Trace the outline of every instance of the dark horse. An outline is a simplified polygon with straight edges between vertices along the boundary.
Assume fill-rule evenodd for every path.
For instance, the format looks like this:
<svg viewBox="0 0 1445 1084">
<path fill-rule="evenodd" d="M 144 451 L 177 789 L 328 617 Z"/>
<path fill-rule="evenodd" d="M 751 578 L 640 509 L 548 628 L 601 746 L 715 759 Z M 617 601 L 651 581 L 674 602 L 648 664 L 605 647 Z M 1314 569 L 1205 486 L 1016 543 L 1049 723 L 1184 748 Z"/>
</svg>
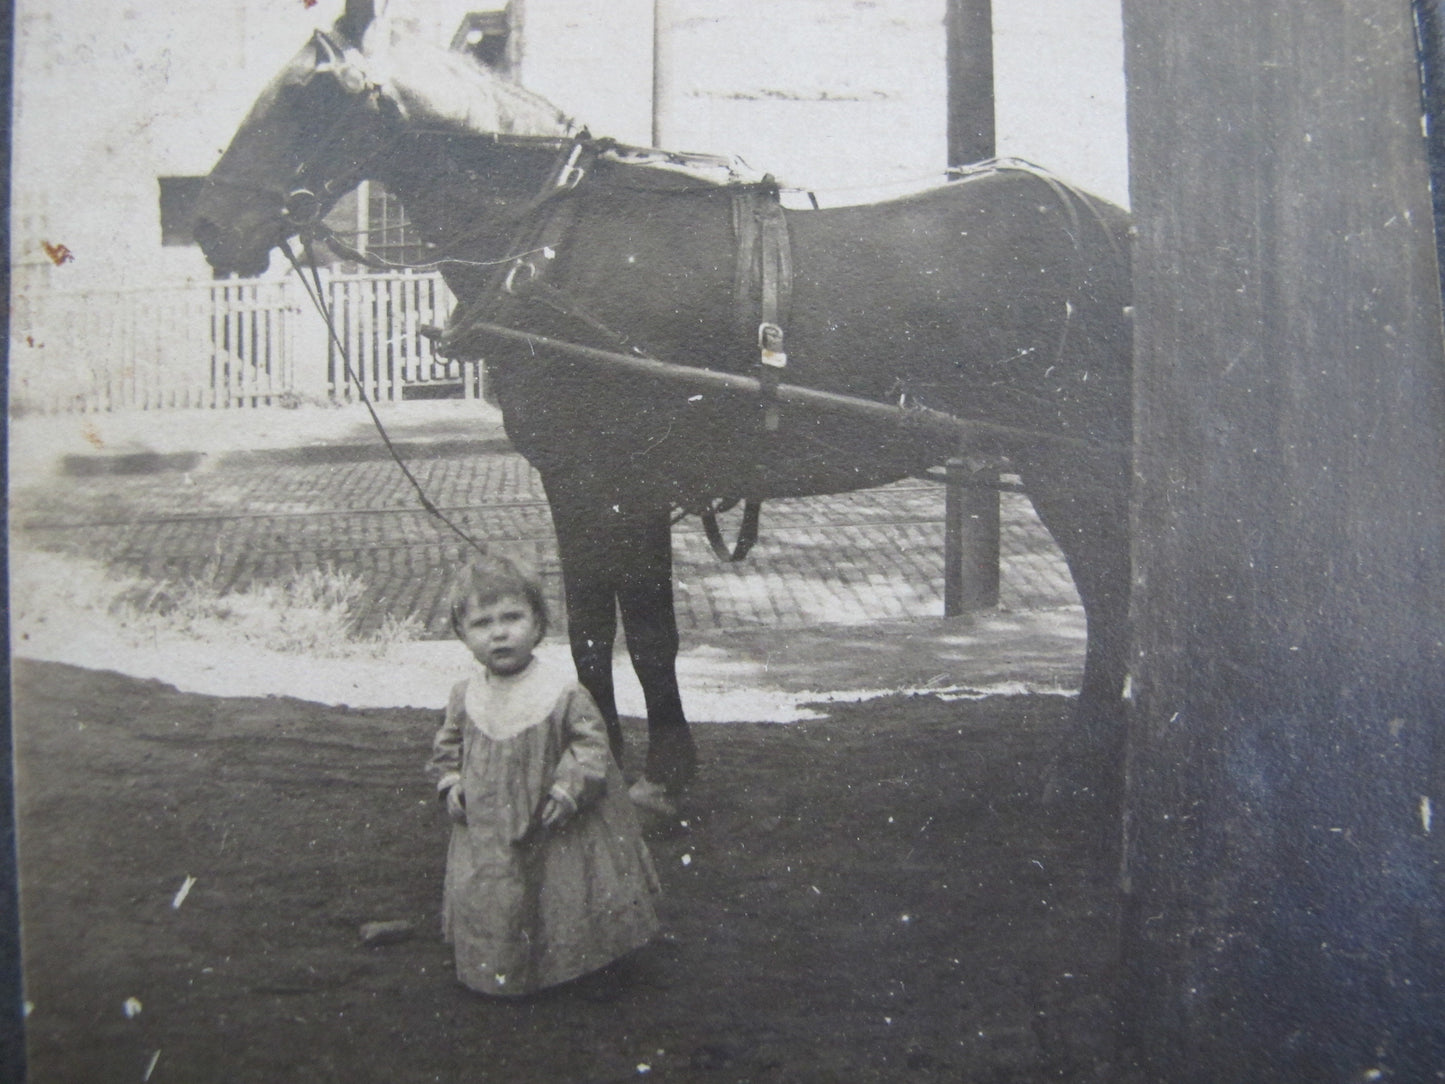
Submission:
<svg viewBox="0 0 1445 1084">
<path fill-rule="evenodd" d="M 1116 762 L 1129 584 L 1127 520 L 1131 395 L 1126 214 L 1022 164 L 987 164 L 916 195 L 864 206 L 782 211 L 772 184 L 705 176 L 704 163 L 576 135 L 550 105 L 452 52 L 423 53 L 354 2 L 331 35 L 319 33 L 261 96 L 200 195 L 196 235 L 215 270 L 259 273 L 274 247 L 311 228 L 339 195 L 367 176 L 398 194 L 460 302 L 443 345 L 489 360 L 509 437 L 540 473 L 551 506 L 563 575 L 570 641 L 580 678 L 601 706 L 620 752 L 611 663 L 617 609 L 648 706 L 647 779 L 674 792 L 692 776 L 695 759 L 676 680 L 670 527 L 676 510 L 703 511 L 717 501 L 837 492 L 913 475 L 962 450 L 1007 458 L 1066 557 L 1087 614 L 1087 661 L 1069 760 L 1083 781 Z M 762 379 L 727 387 L 664 380 L 548 348 L 554 341 Z M 802 407 L 776 393 L 778 382 L 897 408 L 854 415 Z M 966 422 L 952 435 L 908 423 L 926 407 Z M 785 370 L 760 366 L 759 336 Z M 536 337 L 498 337 L 499 325 Z"/>
</svg>

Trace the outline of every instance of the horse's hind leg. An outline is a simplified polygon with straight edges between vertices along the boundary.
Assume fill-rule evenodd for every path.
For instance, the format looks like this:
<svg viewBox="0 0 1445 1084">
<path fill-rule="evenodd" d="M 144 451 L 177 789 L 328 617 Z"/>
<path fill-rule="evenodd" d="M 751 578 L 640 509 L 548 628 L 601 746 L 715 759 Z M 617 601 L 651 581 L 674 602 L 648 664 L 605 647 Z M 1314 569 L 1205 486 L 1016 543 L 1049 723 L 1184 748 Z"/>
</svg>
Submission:
<svg viewBox="0 0 1445 1084">
<path fill-rule="evenodd" d="M 696 769 L 696 752 L 684 714 L 676 674 L 676 662 L 679 646 L 673 594 L 670 508 L 662 507 L 632 511 L 626 524 L 630 544 L 622 561 L 623 571 L 617 594 L 629 653 L 645 697 L 649 737 L 644 776 L 674 794 L 692 780 Z"/>
<path fill-rule="evenodd" d="M 1127 670 L 1130 569 L 1126 457 L 1101 452 L 1096 458 L 1068 453 L 1056 459 L 1035 459 L 1023 469 L 1025 484 L 1039 515 L 1065 556 L 1086 614 L 1087 640 L 1084 675 L 1072 725 L 1059 751 L 1048 789 L 1056 796 L 1090 796 L 1116 803 L 1122 782 L 1123 688 Z"/>
</svg>

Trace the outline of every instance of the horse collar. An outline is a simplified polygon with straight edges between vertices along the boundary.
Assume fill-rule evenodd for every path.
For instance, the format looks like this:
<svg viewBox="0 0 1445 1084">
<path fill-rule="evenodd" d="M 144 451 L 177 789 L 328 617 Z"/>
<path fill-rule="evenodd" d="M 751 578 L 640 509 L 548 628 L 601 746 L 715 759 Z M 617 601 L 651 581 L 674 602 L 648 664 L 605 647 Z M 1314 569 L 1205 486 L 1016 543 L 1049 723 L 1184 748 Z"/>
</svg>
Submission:
<svg viewBox="0 0 1445 1084">
<path fill-rule="evenodd" d="M 543 285 L 550 261 L 554 259 L 575 218 L 576 202 L 566 198 L 577 188 L 589 171 L 597 152 L 595 143 L 585 129 L 564 148 L 564 153 L 546 185 L 520 214 L 522 226 L 514 243 L 514 251 L 518 252 L 503 275 L 500 287 L 505 294 L 520 296 Z"/>
</svg>

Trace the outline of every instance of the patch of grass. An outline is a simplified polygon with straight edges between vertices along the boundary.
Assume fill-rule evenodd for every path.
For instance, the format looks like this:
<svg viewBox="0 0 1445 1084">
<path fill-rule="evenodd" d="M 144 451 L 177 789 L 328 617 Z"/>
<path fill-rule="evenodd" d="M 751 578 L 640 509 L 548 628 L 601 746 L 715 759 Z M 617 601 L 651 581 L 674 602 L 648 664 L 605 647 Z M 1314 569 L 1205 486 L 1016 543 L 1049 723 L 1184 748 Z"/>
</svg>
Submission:
<svg viewBox="0 0 1445 1084">
<path fill-rule="evenodd" d="M 113 571 L 98 562 L 52 553 L 13 553 L 12 558 L 12 620 L 15 633 L 59 633 L 68 623 L 104 621 L 114 626 L 119 637 L 139 643 L 175 638 L 225 645 L 244 645 L 283 653 L 333 658 L 382 653 L 392 644 L 419 638 L 423 629 L 415 618 L 397 619 L 388 614 L 377 631 L 366 636 L 357 632 L 356 605 L 365 591 L 365 582 L 354 574 L 329 567 L 294 573 L 281 581 L 257 583 L 238 591 L 222 592 L 214 585 L 216 565 L 184 581 L 149 582 Z"/>
</svg>

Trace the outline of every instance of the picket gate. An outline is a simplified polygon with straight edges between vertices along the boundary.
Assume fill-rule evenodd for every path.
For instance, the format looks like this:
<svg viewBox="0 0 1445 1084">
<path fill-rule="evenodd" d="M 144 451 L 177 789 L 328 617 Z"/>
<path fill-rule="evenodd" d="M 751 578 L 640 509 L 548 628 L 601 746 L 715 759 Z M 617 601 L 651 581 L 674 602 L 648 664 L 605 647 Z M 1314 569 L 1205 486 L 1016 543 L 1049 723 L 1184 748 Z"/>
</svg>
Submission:
<svg viewBox="0 0 1445 1084">
<path fill-rule="evenodd" d="M 327 378 L 331 396 L 340 401 L 360 398 L 358 387 L 373 401 L 444 397 L 480 398 L 484 392 L 483 366 L 477 361 L 459 361 L 440 358 L 421 329 L 442 326 L 455 301 L 440 275 L 435 273 L 394 272 L 382 274 L 333 274 L 324 280 L 340 346 L 336 340 L 329 342 Z"/>
</svg>

